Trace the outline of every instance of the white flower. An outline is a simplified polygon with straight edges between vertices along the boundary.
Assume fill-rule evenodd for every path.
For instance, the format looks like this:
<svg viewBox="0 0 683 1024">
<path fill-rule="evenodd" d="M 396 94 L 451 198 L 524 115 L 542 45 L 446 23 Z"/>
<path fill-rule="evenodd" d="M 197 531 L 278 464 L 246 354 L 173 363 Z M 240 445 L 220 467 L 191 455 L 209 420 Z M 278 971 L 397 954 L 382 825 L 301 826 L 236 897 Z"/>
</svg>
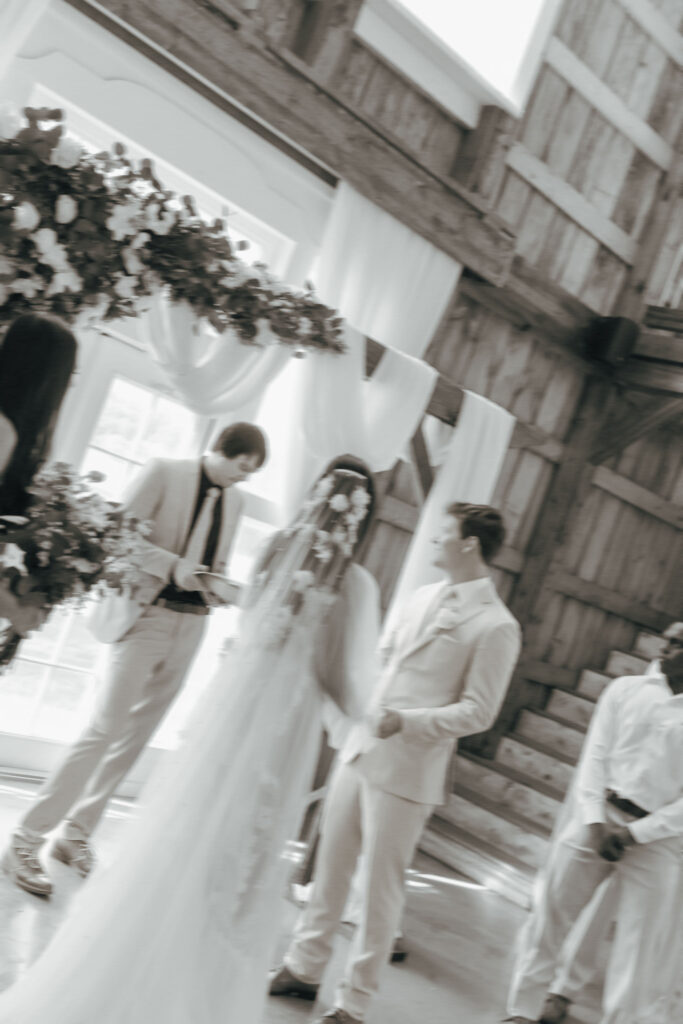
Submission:
<svg viewBox="0 0 683 1024">
<path fill-rule="evenodd" d="M 457 625 L 460 620 L 460 616 L 455 612 L 445 608 L 441 608 L 437 614 L 434 626 L 435 630 L 451 630 Z"/>
<path fill-rule="evenodd" d="M 330 561 L 332 554 L 329 548 L 323 547 L 316 547 L 314 550 L 316 556 L 321 562 L 326 563 Z"/>
<path fill-rule="evenodd" d="M 124 275 L 117 279 L 114 285 L 114 290 L 121 298 L 133 298 L 135 294 L 136 281 L 132 277 Z"/>
<path fill-rule="evenodd" d="M 24 559 L 25 557 L 23 550 L 14 543 L 7 543 L 0 555 L 0 565 L 6 568 L 14 568 L 18 570 L 21 575 L 27 575 L 27 572 Z"/>
<path fill-rule="evenodd" d="M 159 203 L 152 203 L 145 209 L 145 223 L 155 234 L 160 235 L 168 234 L 171 229 L 177 222 L 177 214 L 171 210 L 162 209 Z"/>
<path fill-rule="evenodd" d="M 315 577 L 313 573 L 307 570 L 300 570 L 295 572 L 292 579 L 292 588 L 295 592 L 302 593 L 310 587 L 314 585 Z"/>
<path fill-rule="evenodd" d="M 83 147 L 73 138 L 63 134 L 57 145 L 53 150 L 51 156 L 51 163 L 63 168 L 68 169 L 76 166 L 83 154 Z"/>
<path fill-rule="evenodd" d="M 30 300 L 40 294 L 44 287 L 44 281 L 38 277 L 18 278 L 9 285 L 9 292 L 21 294 Z"/>
<path fill-rule="evenodd" d="M 341 527 L 337 526 L 332 532 L 330 536 L 333 542 L 339 546 L 345 542 L 347 538 L 347 534 Z"/>
<path fill-rule="evenodd" d="M 13 225 L 16 230 L 23 231 L 34 231 L 40 222 L 40 214 L 34 205 L 27 201 L 23 201 L 14 210 Z"/>
<path fill-rule="evenodd" d="M 71 268 L 67 256 L 66 249 L 59 242 L 54 230 L 47 228 L 43 228 L 30 236 L 39 252 L 39 261 L 51 267 L 56 271 L 68 272 Z"/>
<path fill-rule="evenodd" d="M 329 496 L 333 488 L 333 481 L 331 477 L 324 477 L 317 485 L 313 495 L 313 500 L 318 501 Z"/>
<path fill-rule="evenodd" d="M 338 512 L 345 512 L 349 507 L 349 501 L 345 494 L 337 494 L 332 496 L 329 502 L 330 508 Z"/>
<path fill-rule="evenodd" d="M 55 210 L 55 220 L 61 224 L 67 224 L 73 221 L 76 217 L 78 213 L 78 205 L 71 195 L 66 194 L 62 194 L 56 199 Z"/>
<path fill-rule="evenodd" d="M 129 243 L 129 249 L 133 250 L 144 247 L 150 239 L 149 233 L 143 231 L 136 235 Z"/>
<path fill-rule="evenodd" d="M 46 295 L 50 296 L 64 292 L 79 293 L 82 289 L 83 283 L 78 273 L 71 267 L 65 270 L 59 270 L 55 273 L 46 290 Z"/>
<path fill-rule="evenodd" d="M 370 497 L 368 492 L 364 489 L 359 487 L 354 490 L 351 495 L 351 505 L 357 509 L 365 509 L 370 503 Z"/>
<path fill-rule="evenodd" d="M 144 265 L 137 254 L 132 248 L 128 247 L 122 251 L 121 255 L 124 266 L 128 275 L 136 276 L 144 270 Z"/>
<path fill-rule="evenodd" d="M 76 571 L 82 574 L 92 574 L 99 568 L 98 564 L 79 557 L 73 560 L 72 565 Z"/>
<path fill-rule="evenodd" d="M 139 204 L 135 201 L 116 206 L 105 222 L 107 227 L 115 240 L 121 241 L 125 238 L 137 234 L 138 224 L 138 219 L 141 212 Z"/>
<path fill-rule="evenodd" d="M 50 563 L 50 556 L 47 550 L 42 550 L 38 552 L 37 557 L 38 564 L 42 567 L 47 567 Z"/>
<path fill-rule="evenodd" d="M 0 109 L 0 137 L 6 139 L 14 139 L 23 126 L 23 122 L 20 117 L 9 105 L 5 104 Z"/>
</svg>

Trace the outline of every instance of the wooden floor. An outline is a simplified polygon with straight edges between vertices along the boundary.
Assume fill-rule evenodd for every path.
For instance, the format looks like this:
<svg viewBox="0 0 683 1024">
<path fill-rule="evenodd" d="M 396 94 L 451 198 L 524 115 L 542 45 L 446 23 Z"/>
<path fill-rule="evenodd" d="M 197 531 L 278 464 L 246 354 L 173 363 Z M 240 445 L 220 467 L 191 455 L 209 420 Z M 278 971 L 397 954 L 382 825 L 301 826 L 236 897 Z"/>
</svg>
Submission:
<svg viewBox="0 0 683 1024">
<path fill-rule="evenodd" d="M 403 965 L 387 966 L 379 994 L 366 1021 L 370 1024 L 492 1024 L 505 1018 L 504 1006 L 515 936 L 525 917 L 525 912 L 496 894 L 461 878 L 427 857 L 419 857 L 409 877 L 405 929 L 410 955 Z M 51 860 L 50 869 L 55 881 L 55 893 L 49 901 L 37 899 L 17 888 L 0 873 L 0 988 L 7 988 L 49 942 L 80 884 L 73 871 Z M 269 999 L 262 1024 L 308 1024 L 332 1004 L 335 982 L 342 971 L 350 937 L 341 932 L 316 1007 L 294 1000 Z M 31 796 L 30 788 L 0 783 L 0 843 L 4 840 Z M 115 803 L 98 832 L 98 847 L 103 858 L 114 841 L 127 807 Z M 298 910 L 286 902 L 281 945 L 283 949 Z M 595 1014 L 578 1014 L 577 1021 L 595 1021 Z"/>
</svg>

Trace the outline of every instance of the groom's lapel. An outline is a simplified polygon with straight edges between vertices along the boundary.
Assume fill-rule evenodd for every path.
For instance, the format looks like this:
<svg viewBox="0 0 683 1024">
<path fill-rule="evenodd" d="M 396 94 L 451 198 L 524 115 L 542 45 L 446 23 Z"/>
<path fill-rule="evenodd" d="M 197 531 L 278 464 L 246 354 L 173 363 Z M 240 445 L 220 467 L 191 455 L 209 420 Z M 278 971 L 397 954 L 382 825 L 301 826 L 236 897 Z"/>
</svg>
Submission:
<svg viewBox="0 0 683 1024">
<path fill-rule="evenodd" d="M 425 631 L 429 634 L 429 630 L 446 585 L 444 581 L 429 587 L 425 587 L 420 594 L 420 600 L 415 602 L 414 613 L 406 627 L 399 649 L 399 659 L 405 657 L 424 642 Z"/>
<path fill-rule="evenodd" d="M 492 583 L 488 581 L 478 592 L 471 597 L 466 606 L 459 611 L 453 612 L 456 617 L 452 628 L 438 628 L 437 623 L 437 613 L 447 584 L 443 584 L 434 596 L 433 600 L 429 602 L 421 619 L 419 628 L 412 640 L 401 653 L 400 657 L 404 658 L 410 656 L 440 633 L 445 632 L 452 633 L 461 628 L 464 624 L 480 614 L 494 601 L 495 591 Z"/>
</svg>

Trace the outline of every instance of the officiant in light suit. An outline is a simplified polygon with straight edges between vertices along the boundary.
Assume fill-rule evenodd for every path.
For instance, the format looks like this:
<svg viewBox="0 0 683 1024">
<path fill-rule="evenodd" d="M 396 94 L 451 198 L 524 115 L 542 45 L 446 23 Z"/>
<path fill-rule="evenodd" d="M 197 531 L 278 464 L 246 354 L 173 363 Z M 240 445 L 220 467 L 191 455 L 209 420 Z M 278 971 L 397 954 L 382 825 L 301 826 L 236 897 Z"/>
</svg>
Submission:
<svg viewBox="0 0 683 1024">
<path fill-rule="evenodd" d="M 332 946 L 359 854 L 365 858 L 363 906 L 343 982 L 338 989 L 334 1006 L 319 1022 L 361 1024 L 379 984 L 381 970 L 388 960 L 403 907 L 404 877 L 423 829 L 435 806 L 448 800 L 449 765 L 458 738 L 486 730 L 493 724 L 506 692 L 520 649 L 520 626 L 496 593 L 487 565 L 503 543 L 505 532 L 501 514 L 492 507 L 457 503 L 448 507 L 440 534 L 436 537 L 434 563 L 446 574 L 446 581 L 419 588 L 403 606 L 365 721 L 354 727 L 340 754 L 341 762 L 326 802 L 312 896 L 301 917 L 283 965 L 271 979 L 270 995 L 315 999 Z"/>
<path fill-rule="evenodd" d="M 49 896 L 53 886 L 37 855 L 48 834 L 63 822 L 61 833 L 50 849 L 53 856 L 87 876 L 95 860 L 89 840 L 117 787 L 136 761 L 178 693 L 203 636 L 210 607 L 215 601 L 198 571 L 225 572 L 243 500 L 234 487 L 262 465 L 266 457 L 266 441 L 260 429 L 250 424 L 236 423 L 223 430 L 206 456 L 188 460 L 154 459 L 143 468 L 123 502 L 126 511 L 152 526 L 143 548 L 139 587 L 132 598 L 108 595 L 95 608 L 89 625 L 98 639 L 112 644 L 107 674 L 92 719 L 54 774 L 48 779 L 13 834 L 1 863 L 17 884 L 35 895 Z"/>
</svg>

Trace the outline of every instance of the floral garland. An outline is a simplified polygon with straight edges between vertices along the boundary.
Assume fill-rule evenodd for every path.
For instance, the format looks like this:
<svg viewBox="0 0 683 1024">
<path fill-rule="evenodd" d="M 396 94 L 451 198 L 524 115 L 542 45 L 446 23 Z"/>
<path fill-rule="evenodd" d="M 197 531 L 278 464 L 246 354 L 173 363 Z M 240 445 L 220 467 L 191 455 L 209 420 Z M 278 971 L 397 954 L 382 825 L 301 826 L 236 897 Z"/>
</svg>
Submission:
<svg viewBox="0 0 683 1024">
<path fill-rule="evenodd" d="M 265 323 L 281 343 L 300 349 L 344 351 L 341 317 L 316 299 L 311 288 L 297 292 L 276 281 L 263 264 L 248 265 L 237 257 L 221 218 L 207 224 L 198 214 L 194 199 L 165 189 L 156 177 L 151 161 L 143 158 L 137 169 L 125 154 L 124 145 L 116 142 L 111 152 L 87 153 L 79 142 L 66 134 L 61 109 L 25 108 L 23 118 L 7 108 L 0 115 L 0 324 L 28 311 L 50 312 L 69 322 L 88 312 L 105 321 L 139 314 L 145 299 L 166 285 L 173 300 L 188 302 L 198 317 L 206 318 L 220 334 L 231 327 L 245 344 L 259 344 L 259 325 Z"/>
</svg>

